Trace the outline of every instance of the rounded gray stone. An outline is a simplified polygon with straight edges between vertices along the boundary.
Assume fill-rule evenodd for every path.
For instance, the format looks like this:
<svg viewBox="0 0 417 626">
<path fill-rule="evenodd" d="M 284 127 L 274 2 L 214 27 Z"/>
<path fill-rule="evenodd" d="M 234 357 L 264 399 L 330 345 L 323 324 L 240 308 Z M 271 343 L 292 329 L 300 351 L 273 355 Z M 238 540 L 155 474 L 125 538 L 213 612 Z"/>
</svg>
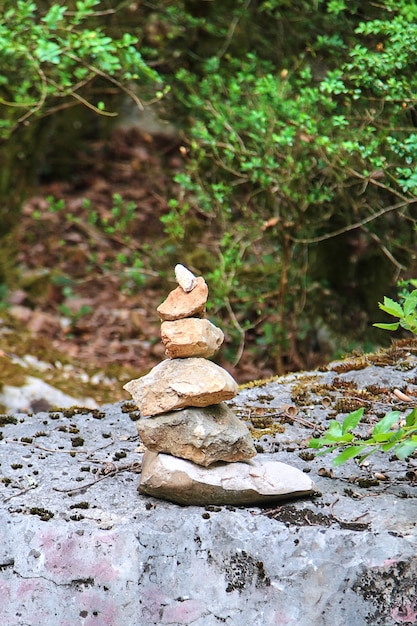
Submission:
<svg viewBox="0 0 417 626">
<path fill-rule="evenodd" d="M 145 446 L 151 451 L 162 452 L 193 461 L 195 463 L 206 466 L 218 461 L 234 462 L 249 459 L 256 455 L 256 450 L 247 425 L 235 415 L 224 403 L 199 408 L 193 407 L 169 412 L 150 418 L 137 420 L 138 431 Z"/>
</svg>

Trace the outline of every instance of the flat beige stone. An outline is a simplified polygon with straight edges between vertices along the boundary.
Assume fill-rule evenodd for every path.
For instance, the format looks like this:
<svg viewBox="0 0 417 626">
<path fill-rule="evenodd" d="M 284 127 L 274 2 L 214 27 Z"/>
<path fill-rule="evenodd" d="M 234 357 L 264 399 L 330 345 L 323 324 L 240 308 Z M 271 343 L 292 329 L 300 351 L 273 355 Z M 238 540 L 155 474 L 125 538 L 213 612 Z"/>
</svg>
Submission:
<svg viewBox="0 0 417 626">
<path fill-rule="evenodd" d="M 146 448 L 152 451 L 166 453 L 190 460 L 200 465 L 207 466 L 219 461 L 233 462 L 246 460 L 256 456 L 256 450 L 250 433 L 247 427 L 225 403 L 204 407 L 192 407 L 167 413 L 147 419 L 138 419 L 137 424 L 138 432 Z"/>
<path fill-rule="evenodd" d="M 158 306 L 157 311 L 161 320 L 166 321 L 171 321 L 189 317 L 199 317 L 203 316 L 208 296 L 208 287 L 203 277 L 197 277 L 195 286 L 191 291 L 187 292 L 180 286 L 170 292 L 165 301 Z"/>
<path fill-rule="evenodd" d="M 143 417 L 156 415 L 173 410 L 191 406 L 202 407 L 207 406 L 231 399 L 237 394 L 238 386 L 236 382 L 228 372 L 216 364 L 203 358 L 168 359 L 158 364 L 146 375 L 141 378 L 130 381 L 122 387 L 131 394 Z"/>
<path fill-rule="evenodd" d="M 296 468 L 276 461 L 263 461 L 260 455 L 249 461 L 224 464 L 220 463 L 204 468 L 189 461 L 169 455 L 146 451 L 143 457 L 141 477 L 138 489 L 140 493 L 171 501 L 178 504 L 206 506 L 210 504 L 251 505 L 260 505 L 294 497 L 309 496 L 316 492 L 315 485 L 308 475 Z"/>
<path fill-rule="evenodd" d="M 171 358 L 202 357 L 208 358 L 217 352 L 221 345 L 224 339 L 224 335 L 222 331 L 208 320 L 199 318 L 187 318 L 174 321 L 164 321 L 161 325 L 161 337 L 166 349 L 165 354 Z"/>
</svg>

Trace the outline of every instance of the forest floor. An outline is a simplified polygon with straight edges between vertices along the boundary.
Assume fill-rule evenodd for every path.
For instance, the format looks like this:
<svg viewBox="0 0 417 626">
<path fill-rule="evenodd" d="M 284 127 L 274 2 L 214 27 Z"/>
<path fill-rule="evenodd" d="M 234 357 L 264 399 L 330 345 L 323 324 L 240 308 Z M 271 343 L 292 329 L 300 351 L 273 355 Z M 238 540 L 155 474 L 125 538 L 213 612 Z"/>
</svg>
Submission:
<svg viewBox="0 0 417 626">
<path fill-rule="evenodd" d="M 22 384 L 23 374 L 37 375 L 76 397 L 88 395 L 100 403 L 128 398 L 121 385 L 126 381 L 144 374 L 164 357 L 156 308 L 175 285 L 172 269 L 172 281 L 160 277 L 160 272 L 143 268 L 141 258 L 158 256 L 157 248 L 164 234 L 160 217 L 168 212 L 168 200 L 175 192 L 172 181 L 174 174 L 182 168 L 182 155 L 178 139 L 156 138 L 132 129 L 115 133 L 109 141 L 89 142 L 82 154 L 69 180 L 41 180 L 35 194 L 25 202 L 20 223 L 13 237 L 17 243 L 18 263 L 15 286 L 3 294 L 0 313 L 0 383 Z M 245 350 L 238 364 L 232 367 L 220 353 L 217 362 L 228 369 L 240 383 L 271 376 L 274 372 L 268 359 L 254 361 L 252 352 Z M 33 360 L 22 369 L 22 358 L 29 355 L 49 365 L 36 367 Z M 115 194 L 119 194 L 123 201 L 115 204 Z"/>
</svg>

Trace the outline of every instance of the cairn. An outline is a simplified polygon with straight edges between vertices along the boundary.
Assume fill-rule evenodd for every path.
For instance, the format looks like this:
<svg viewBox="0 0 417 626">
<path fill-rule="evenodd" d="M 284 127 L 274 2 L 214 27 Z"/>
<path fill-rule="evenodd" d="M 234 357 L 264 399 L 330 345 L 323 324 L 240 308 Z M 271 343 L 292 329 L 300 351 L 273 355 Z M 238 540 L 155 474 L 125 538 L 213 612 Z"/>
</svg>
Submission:
<svg viewBox="0 0 417 626">
<path fill-rule="evenodd" d="M 182 265 L 176 265 L 175 272 L 178 285 L 157 309 L 161 322 L 161 336 L 167 358 L 157 365 L 145 376 L 128 382 L 124 387 L 132 396 L 141 414 L 137 424 L 138 432 L 145 447 L 139 492 L 184 504 L 248 504 L 282 497 L 282 489 L 288 494 L 288 476 L 279 475 L 282 465 L 298 478 L 296 494 L 312 493 L 312 482 L 300 471 L 277 462 L 255 462 L 256 450 L 248 428 L 225 403 L 238 393 L 238 384 L 227 371 L 208 359 L 217 352 L 224 340 L 224 333 L 205 317 L 208 288 L 204 278 L 195 276 Z"/>
</svg>

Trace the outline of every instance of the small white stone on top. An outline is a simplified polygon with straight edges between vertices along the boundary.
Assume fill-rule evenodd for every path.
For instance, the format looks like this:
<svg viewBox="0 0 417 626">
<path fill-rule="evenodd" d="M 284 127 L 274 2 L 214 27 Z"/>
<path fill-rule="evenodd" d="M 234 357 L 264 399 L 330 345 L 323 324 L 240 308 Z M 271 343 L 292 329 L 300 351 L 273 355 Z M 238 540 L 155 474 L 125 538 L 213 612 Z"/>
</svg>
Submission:
<svg viewBox="0 0 417 626">
<path fill-rule="evenodd" d="M 184 291 L 188 293 L 188 292 L 192 291 L 197 284 L 197 277 L 189 270 L 185 266 L 181 264 L 177 264 L 174 269 L 175 273 L 176 280 L 179 285 Z"/>
</svg>

